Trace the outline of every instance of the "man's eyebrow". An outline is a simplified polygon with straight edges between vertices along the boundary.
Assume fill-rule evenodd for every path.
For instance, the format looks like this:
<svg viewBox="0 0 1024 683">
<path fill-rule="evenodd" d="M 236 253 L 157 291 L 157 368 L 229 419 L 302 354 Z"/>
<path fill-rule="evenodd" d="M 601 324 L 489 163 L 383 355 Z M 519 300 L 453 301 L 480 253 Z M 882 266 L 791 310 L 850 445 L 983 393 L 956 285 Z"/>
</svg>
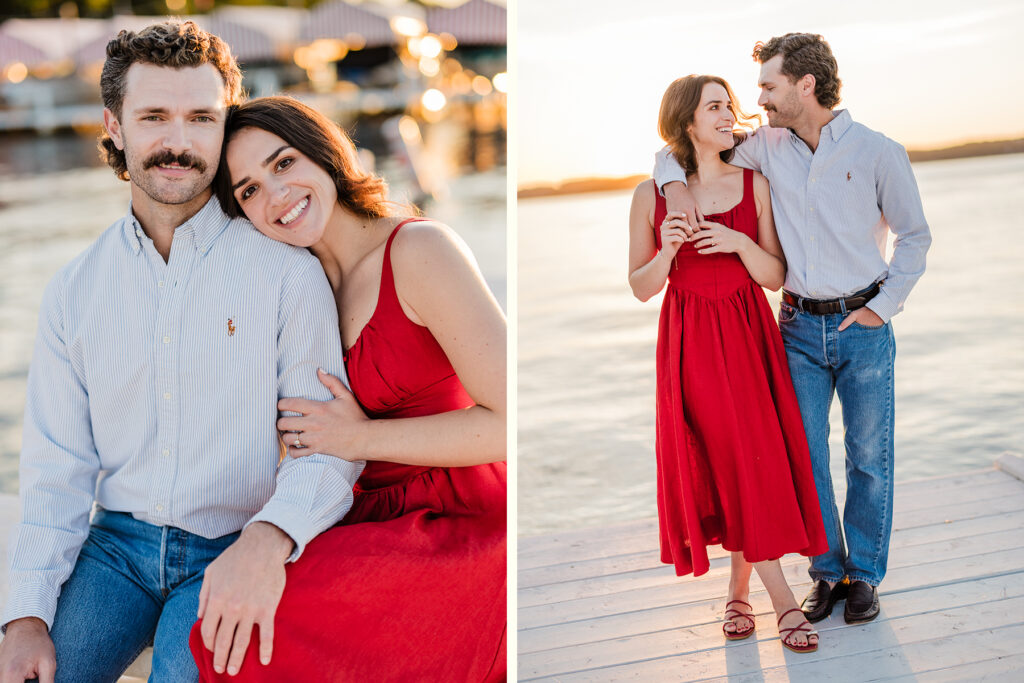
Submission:
<svg viewBox="0 0 1024 683">
<path fill-rule="evenodd" d="M 281 152 L 289 148 L 289 145 L 283 145 L 270 154 L 268 157 L 261 162 L 261 166 L 265 167 L 271 163 Z M 232 192 L 233 192 L 250 180 L 249 176 L 246 176 L 237 183 L 232 186 Z"/>
<path fill-rule="evenodd" d="M 159 106 L 154 106 L 152 107 L 140 107 L 134 110 L 133 113 L 154 113 L 165 114 L 170 111 L 165 107 Z M 216 114 L 220 112 L 217 108 L 201 107 L 189 111 L 188 114 L 192 115 L 201 114 Z"/>
</svg>

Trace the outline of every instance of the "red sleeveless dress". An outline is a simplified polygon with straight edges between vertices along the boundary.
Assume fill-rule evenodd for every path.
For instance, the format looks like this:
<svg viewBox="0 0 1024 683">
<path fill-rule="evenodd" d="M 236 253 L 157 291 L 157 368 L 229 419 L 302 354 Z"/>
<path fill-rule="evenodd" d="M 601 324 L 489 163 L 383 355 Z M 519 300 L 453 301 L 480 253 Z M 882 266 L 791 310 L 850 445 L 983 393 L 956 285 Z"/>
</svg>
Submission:
<svg viewBox="0 0 1024 683">
<path fill-rule="evenodd" d="M 506 664 L 506 463 L 465 467 L 426 467 L 369 461 L 356 486 L 353 506 L 342 522 L 310 542 L 299 561 L 287 566 L 287 584 L 275 618 L 274 652 L 270 666 L 258 661 L 258 636 L 255 632 L 238 676 L 214 673 L 211 653 L 204 648 L 198 628 L 193 629 L 191 644 L 203 681 L 453 681 L 468 682 L 505 680 Z M 463 409 L 474 405 L 443 351 L 427 328 L 411 322 L 402 311 L 395 289 L 390 256 L 391 244 L 405 221 L 394 229 L 386 242 L 377 308 L 344 359 L 353 392 L 366 413 L 374 419 L 416 417 Z"/>
<path fill-rule="evenodd" d="M 828 549 L 804 431 L 780 333 L 764 294 L 736 254 L 699 254 L 689 241 L 680 248 L 670 273 L 661 311 L 657 347 L 657 489 L 662 563 L 674 564 L 677 575 L 706 573 L 710 567 L 706 546 L 720 544 L 728 551 L 740 551 L 750 563 L 779 558 L 790 551 L 813 556 Z M 757 241 L 757 219 L 752 170 L 743 170 L 743 198 L 734 208 L 705 218 L 738 231 Z M 657 194 L 653 225 L 660 226 L 667 212 L 664 198 Z M 655 230 L 657 247 L 661 248 L 660 230 Z"/>
</svg>

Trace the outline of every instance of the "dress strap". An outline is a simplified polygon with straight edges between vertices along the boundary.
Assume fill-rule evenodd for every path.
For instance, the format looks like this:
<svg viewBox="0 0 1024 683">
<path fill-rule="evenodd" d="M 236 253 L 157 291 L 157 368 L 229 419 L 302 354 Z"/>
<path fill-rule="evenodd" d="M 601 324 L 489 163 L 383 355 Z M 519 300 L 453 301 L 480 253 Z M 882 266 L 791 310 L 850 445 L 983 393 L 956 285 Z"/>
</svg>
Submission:
<svg viewBox="0 0 1024 683">
<path fill-rule="evenodd" d="M 743 202 L 754 202 L 753 179 L 753 170 L 749 169 L 743 169 Z"/>
<path fill-rule="evenodd" d="M 381 278 L 378 296 L 378 309 L 384 301 L 397 303 L 397 292 L 395 286 L 392 266 L 390 252 L 393 241 L 401 228 L 408 223 L 415 222 L 426 221 L 430 219 L 417 217 L 404 220 L 395 227 L 389 236 L 386 243 L 383 258 Z"/>
</svg>

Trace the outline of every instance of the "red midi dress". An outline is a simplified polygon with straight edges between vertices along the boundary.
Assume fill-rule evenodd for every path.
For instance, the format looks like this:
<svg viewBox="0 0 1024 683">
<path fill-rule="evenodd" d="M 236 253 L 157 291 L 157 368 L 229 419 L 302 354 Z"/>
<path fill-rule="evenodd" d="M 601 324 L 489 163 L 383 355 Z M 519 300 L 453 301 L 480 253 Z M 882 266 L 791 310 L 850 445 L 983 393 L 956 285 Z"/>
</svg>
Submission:
<svg viewBox="0 0 1024 683">
<path fill-rule="evenodd" d="M 342 522 L 311 541 L 298 561 L 287 566 L 287 584 L 276 614 L 273 659 L 267 667 L 258 661 L 258 635 L 255 631 L 238 676 L 214 673 L 211 653 L 204 648 L 197 624 L 190 642 L 203 681 L 317 681 L 497 681 L 506 679 L 506 466 L 505 462 L 465 467 L 428 467 L 369 461 L 355 487 L 354 504 Z M 392 241 L 404 222 L 394 229 L 386 244 L 377 307 L 345 358 L 352 391 L 366 413 L 375 419 L 419 417 L 475 406 L 442 349 L 428 329 L 409 320 L 402 310 L 395 290 L 390 254 Z"/>
<path fill-rule="evenodd" d="M 720 544 L 728 551 L 741 551 L 748 562 L 776 559 L 789 552 L 813 555 L 824 553 L 828 548 L 813 477 L 807 443 L 779 329 L 764 294 L 736 254 L 699 254 L 689 241 L 680 248 L 670 271 L 660 316 L 657 346 L 656 454 L 661 562 L 674 565 L 677 575 L 706 573 L 710 567 L 706 546 Z M 757 219 L 752 170 L 743 170 L 743 199 L 729 211 L 704 217 L 757 239 Z M 654 226 L 660 226 L 667 212 L 664 198 L 657 193 Z M 660 229 L 655 229 L 657 247 L 661 249 Z"/>
</svg>

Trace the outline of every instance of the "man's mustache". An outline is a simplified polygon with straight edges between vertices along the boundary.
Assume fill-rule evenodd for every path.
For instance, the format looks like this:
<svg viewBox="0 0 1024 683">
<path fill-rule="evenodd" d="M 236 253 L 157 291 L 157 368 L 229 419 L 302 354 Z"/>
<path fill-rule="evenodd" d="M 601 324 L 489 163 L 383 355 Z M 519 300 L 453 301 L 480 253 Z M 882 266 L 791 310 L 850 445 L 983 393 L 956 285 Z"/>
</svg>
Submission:
<svg viewBox="0 0 1024 683">
<path fill-rule="evenodd" d="M 143 162 L 144 171 L 158 165 L 172 165 L 176 164 L 184 168 L 193 168 L 200 173 L 206 172 L 206 164 L 201 158 L 195 157 L 187 153 L 175 154 L 167 151 L 152 155 Z"/>
</svg>

